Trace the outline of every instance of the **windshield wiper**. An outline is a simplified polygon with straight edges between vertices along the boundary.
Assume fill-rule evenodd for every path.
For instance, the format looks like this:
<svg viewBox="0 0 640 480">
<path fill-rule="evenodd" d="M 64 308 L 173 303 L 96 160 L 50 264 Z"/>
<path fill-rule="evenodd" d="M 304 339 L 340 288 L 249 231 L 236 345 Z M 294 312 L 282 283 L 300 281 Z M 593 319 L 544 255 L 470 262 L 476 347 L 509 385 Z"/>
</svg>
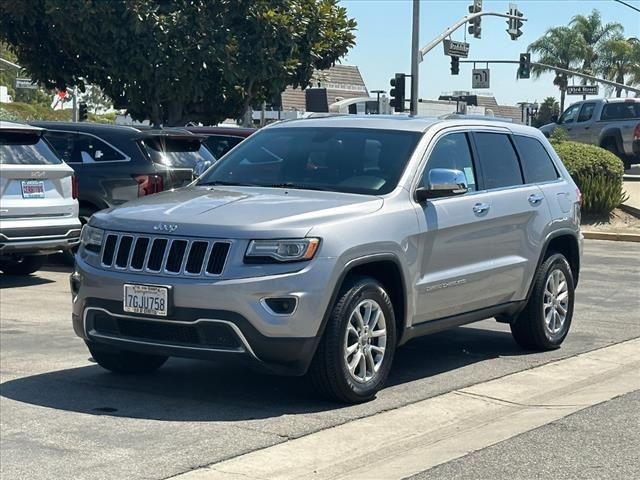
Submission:
<svg viewBox="0 0 640 480">
<path fill-rule="evenodd" d="M 329 191 L 335 191 L 332 189 L 320 186 L 300 184 L 298 184 L 291 182 L 285 182 L 283 183 L 279 183 L 268 185 L 268 187 L 273 188 L 284 188 L 297 189 L 308 190 Z"/>
<path fill-rule="evenodd" d="M 260 185 L 248 183 L 228 181 L 212 181 L 208 182 L 200 182 L 195 185 L 197 186 L 260 186 Z"/>
</svg>

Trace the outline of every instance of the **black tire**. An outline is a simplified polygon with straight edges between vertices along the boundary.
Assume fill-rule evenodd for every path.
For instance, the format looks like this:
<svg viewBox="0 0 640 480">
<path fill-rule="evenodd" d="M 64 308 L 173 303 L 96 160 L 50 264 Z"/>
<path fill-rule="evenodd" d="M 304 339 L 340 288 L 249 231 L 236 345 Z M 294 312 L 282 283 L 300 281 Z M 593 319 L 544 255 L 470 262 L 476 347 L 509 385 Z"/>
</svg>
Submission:
<svg viewBox="0 0 640 480">
<path fill-rule="evenodd" d="M 569 264 L 563 255 L 555 252 L 549 252 L 543 263 L 539 267 L 534 278 L 534 285 L 531 295 L 525 308 L 514 320 L 510 325 L 513 337 L 520 346 L 530 350 L 545 351 L 559 348 L 569 332 L 573 313 L 575 296 L 573 275 Z M 551 274 L 557 270 L 561 272 L 566 282 L 568 302 L 566 306 L 566 314 L 564 322 L 558 328 L 558 332 L 553 332 L 545 320 L 544 301 L 547 282 Z"/>
<path fill-rule="evenodd" d="M 631 168 L 631 158 L 623 153 L 619 152 L 615 140 L 608 139 L 601 147 L 605 149 L 617 156 L 623 163 L 623 167 L 625 171 Z"/>
<path fill-rule="evenodd" d="M 118 349 L 113 347 L 106 347 L 90 342 L 86 342 L 88 348 L 94 360 L 102 367 L 112 372 L 120 374 L 140 374 L 153 372 L 161 367 L 169 357 L 141 353 Z"/>
<path fill-rule="evenodd" d="M 371 400 L 384 385 L 390 370 L 396 346 L 396 327 L 393 306 L 387 293 L 379 282 L 369 277 L 354 277 L 344 286 L 330 315 L 327 326 L 309 371 L 311 380 L 318 392 L 327 399 L 348 403 L 359 403 Z M 386 336 L 386 345 L 377 372 L 367 381 L 357 381 L 348 370 L 345 357 L 345 337 L 352 313 L 364 300 L 371 300 L 377 304 L 384 317 Z"/>
<path fill-rule="evenodd" d="M 0 268 L 6 275 L 29 275 L 39 270 L 44 264 L 47 258 L 46 255 L 34 255 L 30 256 L 25 256 L 12 260 L 4 260 L 0 261 Z"/>
</svg>

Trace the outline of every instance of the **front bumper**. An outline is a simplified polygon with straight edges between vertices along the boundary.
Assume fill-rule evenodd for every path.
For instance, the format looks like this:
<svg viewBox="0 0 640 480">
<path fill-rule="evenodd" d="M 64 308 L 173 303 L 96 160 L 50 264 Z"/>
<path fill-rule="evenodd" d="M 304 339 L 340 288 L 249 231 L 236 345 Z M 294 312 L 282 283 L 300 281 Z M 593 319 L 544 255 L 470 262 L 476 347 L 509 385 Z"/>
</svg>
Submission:
<svg viewBox="0 0 640 480">
<path fill-rule="evenodd" d="M 47 254 L 62 250 L 67 250 L 79 245 L 81 226 L 79 219 L 75 218 L 51 225 L 32 225 L 28 226 L 15 222 L 1 222 L 0 227 L 0 255 L 29 254 Z"/>
<path fill-rule="evenodd" d="M 222 356 L 244 359 L 272 372 L 297 375 L 305 373 L 312 359 L 320 337 L 324 318 L 332 293 L 334 259 L 317 259 L 298 272 L 271 276 L 236 279 L 199 279 L 145 275 L 133 275 L 101 269 L 89 265 L 79 256 L 71 280 L 71 288 L 73 296 L 73 323 L 76 334 L 88 341 L 134 351 L 171 356 L 211 359 Z M 170 283 L 172 300 L 168 318 L 162 318 L 123 312 L 122 302 L 124 283 L 166 285 Z M 275 314 L 266 308 L 262 299 L 270 296 L 298 298 L 297 307 L 290 315 Z"/>
</svg>

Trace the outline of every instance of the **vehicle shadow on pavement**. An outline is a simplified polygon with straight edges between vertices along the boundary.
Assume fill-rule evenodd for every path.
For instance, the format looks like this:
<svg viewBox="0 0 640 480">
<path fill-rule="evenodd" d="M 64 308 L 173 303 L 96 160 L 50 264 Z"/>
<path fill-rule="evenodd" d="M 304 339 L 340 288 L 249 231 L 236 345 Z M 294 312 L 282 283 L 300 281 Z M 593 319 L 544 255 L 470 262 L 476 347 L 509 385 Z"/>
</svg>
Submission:
<svg viewBox="0 0 640 480">
<path fill-rule="evenodd" d="M 14 288 L 31 286 L 47 284 L 56 282 L 53 280 L 41 277 L 36 274 L 28 275 L 7 275 L 3 273 L 0 273 L 0 289 L 9 288 Z"/>
<path fill-rule="evenodd" d="M 0 384 L 0 395 L 13 400 L 50 408 L 89 414 L 167 421 L 229 421 L 250 420 L 341 409 L 346 405 L 320 400 L 305 377 L 279 377 L 256 372 L 238 364 L 201 362 L 182 359 L 170 359 L 164 367 L 150 375 L 119 376 L 107 372 L 97 365 L 93 365 L 57 371 L 11 380 Z M 466 327 L 418 339 L 399 349 L 388 383 L 391 387 L 458 369 L 474 363 L 500 356 L 515 356 L 527 353 L 517 347 L 508 333 Z"/>
</svg>

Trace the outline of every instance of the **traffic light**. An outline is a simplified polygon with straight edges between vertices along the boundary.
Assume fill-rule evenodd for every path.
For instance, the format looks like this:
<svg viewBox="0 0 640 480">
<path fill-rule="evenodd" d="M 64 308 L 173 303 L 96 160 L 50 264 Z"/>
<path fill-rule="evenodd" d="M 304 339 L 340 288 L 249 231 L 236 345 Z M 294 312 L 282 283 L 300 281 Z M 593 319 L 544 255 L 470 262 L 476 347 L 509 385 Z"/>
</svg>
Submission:
<svg viewBox="0 0 640 480">
<path fill-rule="evenodd" d="M 451 74 L 454 75 L 458 75 L 459 73 L 459 57 L 455 56 L 451 56 Z"/>
<path fill-rule="evenodd" d="M 394 109 L 395 112 L 405 112 L 405 81 L 406 75 L 403 73 L 396 73 L 394 78 L 390 80 L 391 89 L 389 93 L 390 97 L 390 104 Z"/>
<path fill-rule="evenodd" d="M 78 116 L 78 120 L 79 122 L 86 121 L 88 117 L 88 111 L 87 104 L 83 102 L 84 103 L 79 103 Z"/>
<path fill-rule="evenodd" d="M 468 33 L 473 35 L 476 38 L 481 38 L 481 17 L 476 17 L 469 22 Z M 482 8 L 482 0 L 474 0 L 473 4 L 469 5 L 468 9 L 470 14 L 477 13 L 481 12 Z"/>
<path fill-rule="evenodd" d="M 511 17 L 507 19 L 508 27 L 507 32 L 510 36 L 512 40 L 516 40 L 522 35 L 522 31 L 523 21 L 518 17 L 523 17 L 523 13 L 519 11 L 515 4 L 509 4 L 509 10 L 507 13 Z"/>
<path fill-rule="evenodd" d="M 531 67 L 530 60 L 530 53 L 521 53 L 519 61 L 518 78 L 522 79 L 526 79 L 530 78 L 530 71 Z"/>
</svg>

